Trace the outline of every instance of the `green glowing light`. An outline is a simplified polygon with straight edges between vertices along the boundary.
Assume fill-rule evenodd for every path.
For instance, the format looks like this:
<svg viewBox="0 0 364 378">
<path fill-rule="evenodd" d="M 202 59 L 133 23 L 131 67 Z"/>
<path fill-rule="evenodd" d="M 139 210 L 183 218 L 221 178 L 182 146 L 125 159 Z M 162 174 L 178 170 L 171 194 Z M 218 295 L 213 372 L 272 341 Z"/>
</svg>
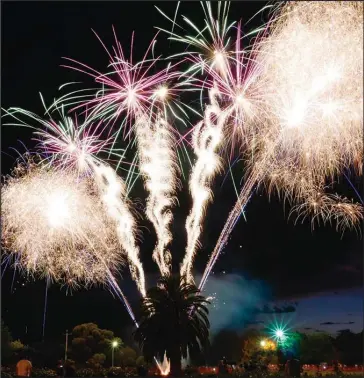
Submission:
<svg viewBox="0 0 364 378">
<path fill-rule="evenodd" d="M 275 332 L 276 337 L 277 339 L 281 339 L 281 340 L 285 338 L 285 334 L 283 330 L 279 329 L 278 328 Z"/>
<path fill-rule="evenodd" d="M 289 341 L 290 335 L 290 327 L 288 327 L 288 322 L 283 320 L 282 317 L 279 322 L 276 318 L 274 320 L 268 328 L 268 333 L 270 336 L 270 338 L 274 340 L 277 344 L 278 345 L 283 346 Z"/>
</svg>

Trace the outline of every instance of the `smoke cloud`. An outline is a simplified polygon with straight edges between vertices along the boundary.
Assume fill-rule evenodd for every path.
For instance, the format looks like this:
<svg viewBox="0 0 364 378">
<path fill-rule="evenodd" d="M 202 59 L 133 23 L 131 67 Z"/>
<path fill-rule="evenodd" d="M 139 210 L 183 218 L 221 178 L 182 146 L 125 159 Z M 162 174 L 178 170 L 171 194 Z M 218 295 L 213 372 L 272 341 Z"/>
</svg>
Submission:
<svg viewBox="0 0 364 378">
<path fill-rule="evenodd" d="M 211 327 L 210 332 L 212 337 L 222 329 L 227 329 L 240 331 L 253 322 L 254 322 L 257 313 L 256 309 L 269 299 L 270 293 L 266 286 L 261 281 L 247 280 L 242 275 L 230 274 L 226 274 L 218 276 L 210 276 L 203 294 L 208 297 L 211 303 L 209 307 L 210 312 L 209 316 Z M 200 282 L 197 278 L 196 282 Z"/>
</svg>

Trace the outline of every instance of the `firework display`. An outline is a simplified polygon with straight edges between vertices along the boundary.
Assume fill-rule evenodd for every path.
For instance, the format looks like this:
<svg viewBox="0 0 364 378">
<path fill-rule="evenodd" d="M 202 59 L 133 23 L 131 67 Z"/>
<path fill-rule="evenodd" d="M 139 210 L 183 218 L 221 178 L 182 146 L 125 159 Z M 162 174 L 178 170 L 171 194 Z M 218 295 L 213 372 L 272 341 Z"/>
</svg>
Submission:
<svg viewBox="0 0 364 378">
<path fill-rule="evenodd" d="M 202 290 L 237 221 L 256 188 L 264 187 L 268 193 L 276 191 L 288 202 L 298 221 L 310 217 L 313 222 L 335 222 L 338 230 L 357 225 L 363 217 L 362 205 L 330 191 L 344 172 L 351 170 L 362 175 L 363 138 L 363 4 L 358 2 L 289 2 L 275 7 L 269 22 L 256 30 L 254 41 L 244 49 L 241 23 L 228 23 L 229 3 L 218 2 L 216 18 L 211 3 L 202 4 L 206 26 L 201 30 L 184 16 L 183 21 L 194 30 L 195 36 L 166 31 L 172 40 L 187 45 L 187 49 L 165 60 L 154 57 L 155 37 L 140 62 L 134 63 L 132 51 L 127 59 L 114 31 L 115 47 L 110 52 L 103 43 L 112 71 L 104 74 L 70 58 L 71 68 L 92 76 L 99 88 L 74 91 L 60 98 L 47 111 L 47 121 L 19 108 L 8 109 L 7 115 L 18 121 L 10 125 L 29 125 L 20 118 L 30 117 L 41 156 L 39 164 L 29 160 L 18 166 L 2 187 L 2 242 L 8 258 L 14 257 L 16 266 L 28 272 L 72 284 L 108 283 L 122 300 L 136 325 L 134 314 L 115 278 L 123 262 L 127 262 L 141 296 L 146 295 L 146 280 L 139 252 L 137 219 L 130 196 L 131 177 L 141 177 L 147 192 L 145 215 L 154 226 L 157 241 L 152 254 L 162 276 L 172 274 L 172 252 L 168 249 L 173 236 L 170 230 L 182 171 L 178 149 L 192 135 L 191 145 L 195 157 L 189 175 L 189 188 L 193 204 L 186 220 L 187 244 L 179 273 L 189 282 L 193 282 L 193 262 L 198 249 L 207 206 L 212 200 L 211 181 L 236 154 L 244 161 L 244 184 L 211 254 L 199 286 Z M 196 110 L 181 100 L 185 91 L 208 93 L 208 103 Z M 188 125 L 187 119 L 191 112 L 200 116 L 200 121 L 185 135 L 180 135 L 176 124 Z M 126 177 L 119 171 L 129 147 L 135 152 Z M 61 110 L 61 121 L 53 121 L 53 113 Z M 125 150 L 115 147 L 125 143 Z M 172 19 L 173 27 L 181 27 Z M 166 360 L 163 372 L 169 369 Z M 157 70 L 162 62 L 166 67 Z"/>
<path fill-rule="evenodd" d="M 89 99 L 85 96 L 76 96 L 79 91 L 64 96 L 62 102 L 73 103 L 79 103 L 74 109 L 86 107 L 90 109 L 89 118 L 103 121 L 110 128 L 123 117 L 121 124 L 116 135 L 117 139 L 123 129 L 123 138 L 129 138 L 134 134 L 136 143 L 138 147 L 137 157 L 139 161 L 139 171 L 143 179 L 149 195 L 147 202 L 146 215 L 154 226 L 157 234 L 157 244 L 152 255 L 162 275 L 170 275 L 171 259 L 171 253 L 166 249 L 172 238 L 169 229 L 172 218 L 171 207 L 174 203 L 174 195 L 178 181 L 177 154 L 173 144 L 173 130 L 169 122 L 171 118 L 185 123 L 184 119 L 187 115 L 186 109 L 191 109 L 178 99 L 178 93 L 182 91 L 195 90 L 194 88 L 187 88 L 185 79 L 173 84 L 180 74 L 175 65 L 168 64 L 165 69 L 152 73 L 159 58 L 146 58 L 153 51 L 156 40 L 153 39 L 140 62 L 134 63 L 132 53 L 127 61 L 123 50 L 115 35 L 114 58 L 105 47 L 110 59 L 110 64 L 115 70 L 106 75 L 97 72 L 84 64 L 71 60 L 74 65 L 72 69 L 80 70 L 94 77 L 96 82 L 103 84 L 103 90 L 96 93 L 95 98 Z M 131 48 L 133 50 L 133 37 Z"/>
</svg>

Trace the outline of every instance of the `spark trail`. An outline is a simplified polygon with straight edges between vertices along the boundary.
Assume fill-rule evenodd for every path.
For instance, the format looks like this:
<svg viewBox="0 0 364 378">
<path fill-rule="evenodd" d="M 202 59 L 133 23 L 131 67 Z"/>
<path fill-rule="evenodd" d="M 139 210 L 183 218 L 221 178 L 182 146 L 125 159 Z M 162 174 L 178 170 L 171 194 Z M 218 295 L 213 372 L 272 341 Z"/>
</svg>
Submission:
<svg viewBox="0 0 364 378">
<path fill-rule="evenodd" d="M 220 162 L 216 151 L 222 140 L 222 129 L 224 122 L 224 117 L 217 102 L 215 89 L 210 89 L 210 103 L 205 112 L 205 119 L 196 126 L 193 135 L 193 145 L 194 151 L 197 156 L 196 162 L 193 167 L 190 179 L 190 189 L 193 200 L 192 210 L 186 220 L 187 242 L 186 253 L 180 271 L 181 276 L 185 276 L 188 282 L 193 281 L 192 270 L 193 261 L 201 231 L 205 209 L 212 195 L 209 186 L 211 181 L 220 168 Z"/>
<path fill-rule="evenodd" d="M 135 315 L 126 297 L 122 291 L 115 278 L 111 272 L 109 270 L 108 275 L 108 282 L 111 287 L 114 291 L 115 293 L 124 305 L 129 315 L 137 328 L 139 328 L 139 325 L 135 317 Z"/>
<path fill-rule="evenodd" d="M 117 232 L 121 246 L 122 246 L 126 253 L 130 262 L 130 270 L 133 278 L 136 282 L 139 290 L 143 297 L 146 294 L 145 287 L 145 278 L 143 268 L 139 258 L 139 249 L 135 243 L 135 222 L 127 204 L 125 197 L 125 185 L 112 168 L 103 164 L 99 164 L 91 163 L 100 192 L 102 200 L 106 207 L 109 215 L 117 224 Z"/>
<path fill-rule="evenodd" d="M 243 210 L 251 197 L 254 186 L 256 183 L 256 179 L 250 176 L 244 185 L 243 189 L 240 193 L 237 201 L 234 207 L 230 213 L 228 218 L 221 233 L 211 256 L 206 267 L 200 282 L 199 286 L 199 290 L 202 292 L 207 281 L 208 277 L 212 270 L 220 254 L 227 242 L 230 235 L 236 224 L 237 219 L 239 218 Z"/>
<path fill-rule="evenodd" d="M 91 118 L 103 120 L 111 130 L 119 118 L 124 117 L 116 134 L 115 141 L 123 130 L 124 139 L 134 134 L 136 144 L 138 148 L 137 154 L 139 161 L 140 172 L 143 177 L 145 186 L 149 194 L 147 204 L 146 215 L 153 224 L 157 234 L 157 244 L 153 253 L 153 258 L 156 262 L 162 275 L 169 274 L 171 262 L 171 254 L 166 248 L 172 238 L 169 228 L 172 218 L 170 208 L 174 202 L 174 197 L 177 181 L 176 177 L 178 169 L 176 163 L 177 154 L 172 143 L 172 130 L 167 120 L 171 119 L 178 120 L 185 124 L 185 118 L 178 115 L 188 116 L 185 108 L 192 109 L 178 99 L 178 94 L 183 91 L 192 91 L 196 89 L 186 86 L 182 80 L 174 84 L 181 75 L 176 69 L 177 64 L 170 64 L 155 73 L 156 64 L 160 61 L 160 57 L 154 58 L 155 36 L 149 45 L 141 61 L 134 63 L 133 57 L 134 34 L 131 40 L 131 52 L 128 60 L 114 31 L 115 43 L 113 53 L 109 52 L 99 38 L 109 57 L 113 71 L 105 74 L 96 71 L 82 63 L 69 59 L 77 67 L 69 67 L 94 77 L 96 82 L 103 85 L 102 89 L 93 97 L 89 100 L 85 97 L 71 93 L 65 96 L 62 101 L 73 101 L 77 105 L 74 109 L 82 107 L 91 109 Z M 146 58 L 151 52 L 153 56 L 150 60 Z M 136 263 L 134 251 L 132 260 Z"/>
<path fill-rule="evenodd" d="M 160 372 L 162 376 L 168 376 L 170 372 L 171 367 L 170 360 L 169 361 L 167 357 L 165 352 L 164 357 L 164 358 L 161 364 L 155 357 L 154 359 Z"/>
<path fill-rule="evenodd" d="M 137 328 L 139 328 L 139 325 L 137 321 L 134 313 L 127 299 L 117 283 L 113 275 L 109 271 L 109 283 L 115 293 L 124 305 L 129 315 Z M 154 356 L 154 361 L 156 365 L 161 373 L 161 375 L 165 376 L 169 374 L 170 370 L 170 361 L 164 355 L 164 359 L 162 363 L 155 357 Z"/>
<path fill-rule="evenodd" d="M 177 185 L 176 178 L 176 173 L 178 169 L 176 162 L 176 155 L 173 148 L 172 134 L 170 127 L 160 113 L 154 122 L 147 118 L 146 116 L 138 118 L 135 129 L 140 165 L 140 171 L 144 178 L 145 185 L 149 193 L 147 201 L 146 214 L 155 227 L 157 238 L 157 244 L 153 253 L 153 258 L 156 262 L 162 275 L 169 275 L 171 268 L 171 254 L 165 247 L 170 243 L 172 236 L 169 230 L 169 226 L 173 218 L 170 208 L 173 204 L 175 200 L 173 196 Z"/>
<path fill-rule="evenodd" d="M 45 296 L 44 305 L 43 317 L 42 330 L 42 338 L 44 342 L 45 335 L 46 317 L 47 310 L 48 304 L 48 292 L 50 283 L 48 278 L 47 277 L 46 282 Z"/>
</svg>

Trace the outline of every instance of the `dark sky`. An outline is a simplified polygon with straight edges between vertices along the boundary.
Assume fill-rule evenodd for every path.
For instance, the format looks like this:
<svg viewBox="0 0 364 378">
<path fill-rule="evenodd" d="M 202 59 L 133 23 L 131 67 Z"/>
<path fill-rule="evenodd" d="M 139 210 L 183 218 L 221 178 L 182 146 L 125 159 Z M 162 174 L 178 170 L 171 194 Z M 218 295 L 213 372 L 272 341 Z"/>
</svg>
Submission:
<svg viewBox="0 0 364 378">
<path fill-rule="evenodd" d="M 115 26 L 121 44 L 129 47 L 131 34 L 135 30 L 135 51 L 138 56 L 147 47 L 155 32 L 154 25 L 170 29 L 170 24 L 154 8 L 155 4 L 169 15 L 173 16 L 176 2 L 2 2 L 2 107 L 18 106 L 42 115 L 42 105 L 38 94 L 40 91 L 48 103 L 59 95 L 58 87 L 66 82 L 86 80 L 86 75 L 61 67 L 63 57 L 70 57 L 105 72 L 109 61 L 105 52 L 90 29 L 94 29 L 107 45 L 111 46 L 113 39 L 111 25 Z M 214 270 L 216 278 L 223 272 L 242 276 L 248 283 L 241 290 L 248 290 L 255 282 L 264 287 L 264 298 L 268 300 L 293 300 L 304 297 L 315 297 L 323 292 L 340 292 L 345 289 L 352 289 L 362 286 L 362 242 L 355 232 L 346 232 L 343 237 L 328 226 L 312 230 L 309 221 L 295 226 L 292 220 L 287 220 L 288 206 L 284 212 L 283 204 L 273 197 L 270 202 L 263 192 L 254 195 L 246 210 L 247 223 L 242 217 L 231 236 L 230 241 Z M 47 323 L 47 335 L 59 335 L 64 329 L 86 321 L 96 321 L 100 326 L 113 329 L 123 335 L 131 324 L 121 304 L 106 291 L 101 289 L 84 290 L 67 296 L 65 291 L 54 285 L 48 292 Z M 13 294 L 10 290 L 14 271 L 7 270 L 2 281 L 2 316 L 16 335 L 23 337 L 26 325 L 30 338 L 39 338 L 41 334 L 44 305 L 45 282 L 30 283 L 16 275 Z M 214 183 L 214 203 L 208 208 L 201 247 L 195 263 L 196 274 L 202 272 L 235 199 L 232 183 L 228 178 L 222 186 L 224 175 L 220 175 Z M 21 141 L 28 147 L 32 147 L 30 131 L 26 129 L 2 127 L 2 174 L 7 174 L 17 154 L 9 147 L 14 147 L 24 152 Z M 182 258 L 185 241 L 184 221 L 190 206 L 190 199 L 185 182 L 183 191 L 178 194 L 179 206 L 175 211 L 175 221 L 173 225 L 174 240 L 171 249 L 177 267 Z M 141 255 L 147 274 L 147 279 L 151 283 L 156 279 L 157 269 L 151 259 L 155 239 L 152 226 L 144 221 Z M 230 15 L 245 22 L 263 6 L 266 2 L 233 2 Z M 201 26 L 203 22 L 202 13 L 199 2 L 184 2 L 180 9 L 180 13 L 188 16 Z M 135 308 L 139 300 L 133 283 L 125 271 L 122 286 Z M 168 43 L 162 34 L 158 39 L 157 50 L 165 55 L 178 50 L 180 46 Z M 140 182 L 132 193 L 134 199 L 146 197 Z M 244 28 L 246 32 L 262 23 L 259 17 Z M 339 187 L 346 195 L 354 196 L 352 190 L 344 183 Z M 234 172 L 238 184 L 242 175 L 242 167 L 237 167 Z M 358 187 L 359 183 L 354 178 L 354 184 Z M 319 312 L 320 305 L 319 300 L 316 305 Z"/>
</svg>

